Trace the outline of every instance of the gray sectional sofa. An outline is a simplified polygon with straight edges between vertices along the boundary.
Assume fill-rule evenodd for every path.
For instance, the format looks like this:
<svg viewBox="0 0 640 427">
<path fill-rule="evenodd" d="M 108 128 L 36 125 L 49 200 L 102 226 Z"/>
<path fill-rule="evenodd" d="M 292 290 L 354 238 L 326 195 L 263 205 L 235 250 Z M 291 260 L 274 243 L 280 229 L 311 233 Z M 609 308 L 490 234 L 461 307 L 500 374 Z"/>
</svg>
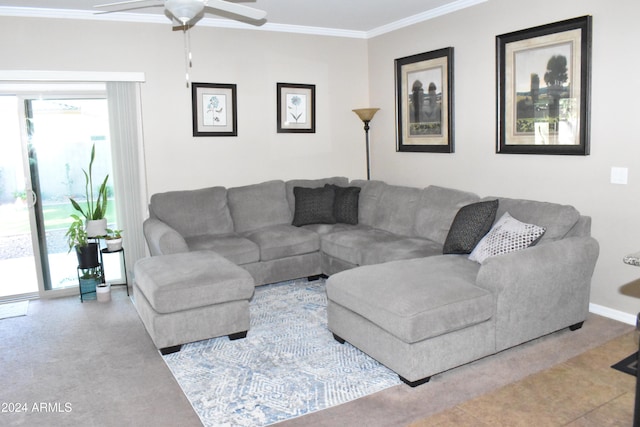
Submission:
<svg viewBox="0 0 640 427">
<path fill-rule="evenodd" d="M 433 375 L 566 327 L 578 328 L 587 317 L 591 278 L 598 255 L 598 244 L 590 235 L 590 219 L 571 206 L 535 201 L 481 196 L 468 192 L 433 185 L 422 189 L 335 177 L 315 180 L 272 181 L 228 189 L 221 187 L 153 194 L 150 203 L 150 218 L 144 222 L 144 232 L 152 256 L 210 249 L 247 270 L 258 285 L 323 274 L 327 275 L 328 325 L 338 341 L 348 341 L 399 374 L 412 387 L 425 382 Z M 510 216 L 530 239 L 521 250 L 495 256 L 476 257 L 478 249 L 503 251 L 504 242 L 495 240 L 514 233 L 500 221 Z M 468 259 L 471 251 L 476 260 Z"/>
</svg>

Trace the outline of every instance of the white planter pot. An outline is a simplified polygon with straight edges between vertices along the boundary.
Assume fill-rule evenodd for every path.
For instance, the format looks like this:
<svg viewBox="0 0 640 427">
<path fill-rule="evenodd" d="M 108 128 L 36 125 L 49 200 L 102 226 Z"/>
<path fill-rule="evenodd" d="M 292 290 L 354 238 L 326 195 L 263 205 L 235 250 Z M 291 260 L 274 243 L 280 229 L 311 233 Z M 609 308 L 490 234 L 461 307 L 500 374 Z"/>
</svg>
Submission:
<svg viewBox="0 0 640 427">
<path fill-rule="evenodd" d="M 106 243 L 108 251 L 113 252 L 119 251 L 122 247 L 122 238 L 117 238 L 119 239 L 106 239 Z"/>
<path fill-rule="evenodd" d="M 93 238 L 107 235 L 106 227 L 107 229 L 107 220 L 108 219 L 104 218 L 99 220 L 87 220 L 86 222 L 85 229 L 89 238 Z"/>
<path fill-rule="evenodd" d="M 111 300 L 111 285 L 107 283 L 108 284 L 102 284 L 102 283 L 97 286 L 96 287 L 96 294 L 98 302 L 110 302 Z"/>
</svg>

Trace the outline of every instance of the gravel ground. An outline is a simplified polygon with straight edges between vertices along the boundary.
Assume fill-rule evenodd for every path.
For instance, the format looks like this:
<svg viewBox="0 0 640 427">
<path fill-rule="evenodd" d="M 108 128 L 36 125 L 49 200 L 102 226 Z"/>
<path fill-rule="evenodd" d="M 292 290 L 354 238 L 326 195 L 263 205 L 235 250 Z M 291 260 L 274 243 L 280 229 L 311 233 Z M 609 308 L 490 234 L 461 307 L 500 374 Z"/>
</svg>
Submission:
<svg viewBox="0 0 640 427">
<path fill-rule="evenodd" d="M 0 236 L 0 260 L 24 257 L 33 256 L 32 240 L 30 233 L 10 236 Z M 65 236 L 66 230 L 56 230 L 46 233 L 47 244 L 49 253 L 65 253 L 69 250 Z"/>
</svg>

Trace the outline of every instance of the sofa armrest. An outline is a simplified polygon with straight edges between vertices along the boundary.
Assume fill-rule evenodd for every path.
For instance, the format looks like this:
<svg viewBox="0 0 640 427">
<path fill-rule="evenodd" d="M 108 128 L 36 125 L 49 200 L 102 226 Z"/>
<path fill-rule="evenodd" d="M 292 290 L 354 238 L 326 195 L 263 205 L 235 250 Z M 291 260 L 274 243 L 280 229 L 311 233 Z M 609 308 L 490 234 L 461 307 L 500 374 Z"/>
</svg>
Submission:
<svg viewBox="0 0 640 427">
<path fill-rule="evenodd" d="M 477 285 L 492 292 L 496 300 L 496 350 L 499 351 L 558 330 L 585 321 L 588 311 L 591 280 L 599 252 L 598 242 L 591 237 L 572 237 L 539 245 L 520 251 L 487 259 L 480 269 L 476 281 Z"/>
<path fill-rule="evenodd" d="M 172 254 L 177 253 L 188 252 L 189 249 L 185 240 L 178 232 L 167 224 L 155 218 L 149 218 L 143 222 L 143 231 L 152 256 Z"/>
</svg>

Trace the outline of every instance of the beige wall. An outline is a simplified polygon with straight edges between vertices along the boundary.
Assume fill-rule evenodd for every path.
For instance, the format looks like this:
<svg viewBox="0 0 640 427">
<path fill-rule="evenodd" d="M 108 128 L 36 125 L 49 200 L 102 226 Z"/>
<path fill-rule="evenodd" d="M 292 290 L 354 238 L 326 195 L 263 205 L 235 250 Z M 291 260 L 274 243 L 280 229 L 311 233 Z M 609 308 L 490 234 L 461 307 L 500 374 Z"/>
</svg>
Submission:
<svg viewBox="0 0 640 427">
<path fill-rule="evenodd" d="M 217 185 L 234 186 L 266 180 L 337 175 L 361 178 L 366 177 L 363 124 L 351 110 L 368 104 L 366 40 L 335 37 L 300 35 L 259 31 L 196 27 L 192 29 L 191 40 L 193 57 L 192 82 L 237 83 L 238 105 L 238 137 L 192 137 L 191 92 L 185 85 L 183 36 L 181 32 L 172 30 L 168 19 L 166 25 L 73 20 L 0 17 L 0 70 L 134 71 L 146 73 L 146 82 L 142 84 L 143 122 L 149 195 L 161 191 Z M 316 84 L 316 134 L 277 134 L 276 129 L 276 82 Z"/>
<path fill-rule="evenodd" d="M 640 110 L 634 94 L 638 93 L 640 60 L 635 43 L 640 40 L 639 5 L 635 0 L 541 0 L 535 3 L 519 0 L 491 0 L 480 5 L 368 40 L 195 27 L 191 36 L 194 59 L 192 81 L 238 84 L 238 138 L 192 138 L 191 133 L 191 95 L 184 85 L 182 34 L 165 25 L 0 17 L 0 70 L 142 71 L 148 80 L 142 86 L 143 118 L 149 193 L 211 185 L 241 185 L 269 179 L 343 175 L 353 178 L 365 177 L 364 138 L 361 123 L 350 109 L 369 105 L 383 108 L 372 121 L 372 177 L 393 183 L 420 186 L 435 184 L 470 190 L 485 195 L 520 197 L 571 204 L 593 218 L 593 234 L 601 243 L 601 253 L 594 277 L 591 300 L 594 304 L 630 314 L 640 311 L 640 299 L 623 295 L 620 288 L 640 277 L 640 269 L 622 264 L 622 256 L 640 249 L 640 229 L 633 220 L 640 217 L 640 135 L 636 132 Z M 591 155 L 586 157 L 495 155 L 495 35 L 587 14 L 594 16 Z M 395 152 L 394 59 L 448 46 L 455 47 L 455 116 L 456 150 L 455 154 L 399 153 Z M 276 82 L 312 83 L 317 85 L 317 133 L 312 135 L 276 134 Z M 629 185 L 614 185 L 609 182 L 611 166 L 629 167 Z"/>
<path fill-rule="evenodd" d="M 474 191 L 483 196 L 497 195 L 535 199 L 571 204 L 593 219 L 592 234 L 600 241 L 601 251 L 593 281 L 591 303 L 631 314 L 640 311 L 640 298 L 622 295 L 621 287 L 640 277 L 640 270 L 622 263 L 623 255 L 640 250 L 640 141 L 637 129 L 640 121 L 640 104 L 638 100 L 640 57 L 638 53 L 640 4 L 635 0 L 602 1 L 598 0 L 545 0 L 537 1 L 491 0 L 480 5 L 369 40 L 370 97 L 372 105 L 383 108 L 372 122 L 372 177 L 393 183 L 419 186 L 434 184 Z M 588 14 L 593 15 L 591 155 L 586 157 L 495 154 L 496 127 L 495 40 L 496 35 Z M 394 59 L 450 46 L 455 48 L 455 154 L 419 153 L 399 153 L 395 152 Z M 629 168 L 629 185 L 610 184 L 610 173 L 613 166 Z"/>
</svg>

